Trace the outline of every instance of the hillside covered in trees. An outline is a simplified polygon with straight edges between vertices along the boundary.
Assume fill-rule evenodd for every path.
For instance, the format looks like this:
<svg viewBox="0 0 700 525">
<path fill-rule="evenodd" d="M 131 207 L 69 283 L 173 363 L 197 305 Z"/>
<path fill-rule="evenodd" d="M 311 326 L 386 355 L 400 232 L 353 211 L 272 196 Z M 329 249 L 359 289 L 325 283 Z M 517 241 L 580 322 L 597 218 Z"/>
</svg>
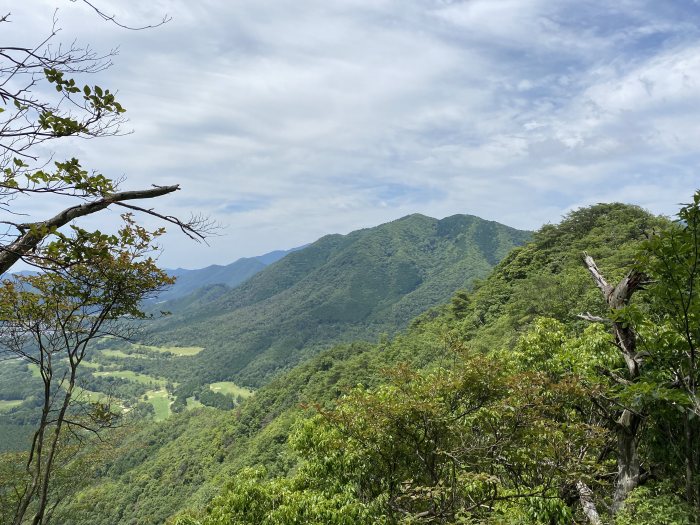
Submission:
<svg viewBox="0 0 700 525">
<path fill-rule="evenodd" d="M 179 525 L 233 523 L 585 523 L 691 523 L 694 512 L 693 488 L 698 481 L 686 472 L 691 465 L 684 428 L 698 423 L 692 416 L 692 398 L 672 381 L 673 347 L 654 351 L 658 344 L 680 344 L 668 339 L 675 328 L 671 310 L 662 310 L 659 279 L 637 294 L 624 312 L 612 312 L 582 259 L 585 251 L 608 281 L 617 284 L 642 260 L 652 272 L 664 254 L 651 232 L 678 228 L 633 206 L 613 204 L 582 209 L 567 216 L 559 225 L 542 227 L 528 245 L 512 250 L 489 277 L 415 318 L 405 331 L 376 343 L 350 343 L 328 349 L 270 381 L 232 413 L 202 408 L 117 438 L 117 446 L 92 466 L 92 478 L 60 508 L 60 515 L 77 523 L 171 523 Z M 630 406 L 645 419 L 636 431 L 637 479 L 614 518 L 618 473 L 619 418 Z M 628 380 L 624 358 L 615 343 L 613 313 L 635 323 L 648 375 Z"/>
<path fill-rule="evenodd" d="M 328 235 L 304 248 L 291 253 L 233 289 L 210 287 L 178 300 L 158 305 L 173 314 L 149 326 L 148 340 L 151 344 L 167 346 L 175 345 L 204 347 L 203 351 L 182 368 L 158 372 L 180 382 L 205 382 L 232 380 L 246 386 L 259 387 L 275 373 L 289 368 L 333 343 L 394 333 L 427 308 L 448 300 L 455 290 L 470 285 L 474 279 L 486 277 L 491 268 L 513 248 L 526 241 L 531 234 L 469 215 L 457 215 L 440 220 L 418 215 L 411 215 L 393 222 L 344 235 Z"/>
</svg>

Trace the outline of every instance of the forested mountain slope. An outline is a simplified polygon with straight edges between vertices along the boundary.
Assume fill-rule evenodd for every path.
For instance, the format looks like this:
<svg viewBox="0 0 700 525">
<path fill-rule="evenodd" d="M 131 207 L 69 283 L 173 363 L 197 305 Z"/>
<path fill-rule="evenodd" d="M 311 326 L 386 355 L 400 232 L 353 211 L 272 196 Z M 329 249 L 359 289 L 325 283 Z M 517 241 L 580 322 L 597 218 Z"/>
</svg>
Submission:
<svg viewBox="0 0 700 525">
<path fill-rule="evenodd" d="M 148 342 L 160 345 L 192 345 L 206 348 L 182 370 L 173 372 L 176 380 L 206 382 L 229 380 L 248 386 L 260 386 L 274 373 L 293 366 L 333 343 L 361 338 L 371 339 L 382 333 L 394 333 L 427 308 L 447 300 L 455 290 L 469 285 L 473 279 L 486 276 L 492 267 L 514 247 L 526 241 L 531 234 L 472 216 L 458 215 L 439 220 L 419 215 L 411 215 L 390 223 L 344 235 L 329 235 L 304 248 L 289 254 L 232 290 L 219 287 L 202 289 L 197 294 L 163 305 L 174 314 L 153 325 Z"/>
<path fill-rule="evenodd" d="M 529 332 L 538 316 L 554 317 L 574 335 L 582 333 L 588 325 L 575 316 L 583 311 L 601 315 L 607 309 L 581 261 L 582 251 L 589 251 L 610 279 L 619 277 L 633 261 L 638 243 L 650 229 L 665 222 L 635 207 L 622 205 L 599 205 L 572 213 L 560 225 L 543 227 L 526 246 L 514 249 L 474 291 L 455 294 L 451 302 L 422 314 L 399 336 L 376 344 L 360 343 L 336 346 L 272 380 L 234 412 L 202 410 L 175 417 L 163 424 L 128 433 L 109 459 L 99 466 L 89 487 L 61 510 L 73 523 L 162 523 L 165 518 L 185 506 L 192 509 L 190 524 L 207 518 L 198 511 L 227 484 L 234 500 L 225 494 L 210 510 L 226 522 L 235 522 L 236 503 L 280 490 L 270 501 L 286 501 L 284 495 L 297 494 L 307 511 L 322 501 L 336 501 L 321 492 L 309 492 L 315 504 L 301 493 L 297 481 L 285 486 L 284 476 L 295 471 L 300 464 L 320 459 L 333 460 L 322 447 L 295 452 L 304 442 L 303 428 L 314 415 L 334 407 L 337 399 L 360 385 L 370 390 L 399 377 L 413 377 L 414 372 L 452 365 L 456 359 L 455 348 L 478 350 L 478 354 L 521 351 L 518 341 Z M 246 466 L 264 466 L 270 475 L 283 476 L 269 485 L 236 475 Z M 326 468 L 315 462 L 316 476 L 322 475 Z M 289 435 L 295 432 L 294 447 L 289 447 Z M 236 490 L 257 490 L 236 496 Z M 344 463 L 347 473 L 354 464 Z M 481 368 L 482 376 L 490 369 Z M 389 397 L 382 404 L 391 405 Z"/>
</svg>

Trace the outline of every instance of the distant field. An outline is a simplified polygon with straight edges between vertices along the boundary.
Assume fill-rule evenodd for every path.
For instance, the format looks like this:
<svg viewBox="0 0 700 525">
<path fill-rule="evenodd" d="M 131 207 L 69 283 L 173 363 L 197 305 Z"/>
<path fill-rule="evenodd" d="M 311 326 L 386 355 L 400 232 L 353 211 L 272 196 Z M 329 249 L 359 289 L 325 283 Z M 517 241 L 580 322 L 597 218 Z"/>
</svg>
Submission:
<svg viewBox="0 0 700 525">
<path fill-rule="evenodd" d="M 73 398 L 83 401 L 91 403 L 106 403 L 110 401 L 115 401 L 115 399 L 104 393 L 87 390 L 76 386 L 75 391 Z"/>
<path fill-rule="evenodd" d="M 171 414 L 170 406 L 172 402 L 166 387 L 168 380 L 129 370 L 116 361 L 100 370 L 103 364 L 84 360 L 80 365 L 97 377 L 114 377 L 151 387 L 141 399 L 151 404 L 155 411 L 154 420 L 159 421 L 167 419 Z M 119 349 L 105 349 L 97 351 L 96 354 L 119 360 L 130 358 L 149 359 L 149 356 L 138 352 L 139 350 L 164 354 L 171 354 L 176 358 L 195 356 L 204 349 L 202 347 L 152 346 L 134 344 L 130 347 L 123 347 Z M 77 388 L 75 396 L 86 402 L 125 402 L 128 400 L 120 400 L 101 392 L 90 391 Z M 241 388 L 231 382 L 223 382 L 211 385 L 212 390 L 235 396 L 239 395 L 246 397 L 252 393 L 247 389 Z M 0 401 L 0 413 L 20 404 L 21 400 Z M 203 406 L 201 402 L 192 398 L 187 400 L 187 408 L 191 409 Z M 29 369 L 34 377 L 40 377 L 37 365 L 30 365 Z"/>
<path fill-rule="evenodd" d="M 192 409 L 202 407 L 204 406 L 200 401 L 196 400 L 194 396 L 186 399 L 187 404 L 186 405 L 187 409 Z"/>
<path fill-rule="evenodd" d="M 202 351 L 203 347 L 176 347 L 178 346 L 164 347 L 152 346 L 137 344 L 131 346 L 135 349 L 141 349 L 161 353 L 170 353 L 178 357 L 190 357 L 196 355 Z M 121 358 L 126 358 L 130 357 L 139 358 L 147 358 L 147 356 L 137 353 L 128 353 L 121 350 L 107 349 L 101 351 L 103 355 L 110 357 Z"/>
<path fill-rule="evenodd" d="M 0 412 L 10 410 L 10 409 L 20 405 L 23 401 L 24 400 L 0 400 Z"/>
<path fill-rule="evenodd" d="M 127 358 L 131 357 L 140 358 L 145 357 L 137 354 L 131 355 L 124 352 L 120 350 L 114 350 L 106 349 L 101 351 L 102 355 L 110 357 L 121 358 Z"/>
<path fill-rule="evenodd" d="M 114 377 L 141 384 L 150 385 L 152 389 L 145 393 L 146 398 L 141 398 L 152 405 L 155 413 L 154 418 L 157 421 L 165 420 L 171 415 L 169 394 L 165 387 L 168 381 L 165 379 L 144 374 L 125 369 L 96 371 L 100 364 L 84 361 L 81 365 L 87 367 L 96 377 Z M 77 387 L 74 396 L 83 402 L 122 403 L 123 401 L 102 392 L 91 391 Z M 179 356 L 195 355 L 202 349 L 194 347 L 143 347 L 149 350 L 164 352 L 170 352 Z M 128 357 L 147 358 L 146 356 L 138 354 L 129 354 L 121 350 L 106 349 L 100 351 L 103 355 L 119 359 Z M 21 404 L 22 400 L 13 400 L 9 401 L 0 401 L 0 413 L 1 413 Z M 187 405 L 188 409 L 204 406 L 198 401 L 190 399 Z M 34 365 L 29 365 L 29 369 L 34 377 L 40 377 L 38 367 Z M 0 446 L 0 451 L 4 447 Z"/>
<path fill-rule="evenodd" d="M 154 384 L 163 387 L 167 382 L 166 380 L 143 374 L 138 373 L 128 370 L 120 370 L 116 371 L 93 372 L 93 376 L 103 376 L 116 377 L 143 384 Z"/>
<path fill-rule="evenodd" d="M 201 352 L 204 349 L 201 347 L 162 347 L 142 345 L 134 345 L 135 347 L 140 348 L 146 349 L 152 351 L 164 353 L 171 353 L 179 357 L 194 356 Z"/>
<path fill-rule="evenodd" d="M 215 392 L 231 395 L 235 397 L 239 395 L 244 398 L 250 397 L 253 393 L 252 391 L 246 388 L 238 386 L 233 382 L 218 382 L 210 384 L 210 389 Z"/>
<path fill-rule="evenodd" d="M 74 398 L 77 397 L 82 401 L 93 402 L 107 402 L 110 398 L 108 395 L 101 392 L 97 392 L 86 390 L 77 386 L 74 394 Z M 28 368 L 34 377 L 41 378 L 38 366 L 34 364 L 29 364 Z"/>
<path fill-rule="evenodd" d="M 150 390 L 145 395 L 147 403 L 148 401 L 154 407 L 155 413 L 155 421 L 161 421 L 166 419 L 171 415 L 170 406 L 170 402 L 167 391 L 163 388 L 158 390 Z"/>
</svg>

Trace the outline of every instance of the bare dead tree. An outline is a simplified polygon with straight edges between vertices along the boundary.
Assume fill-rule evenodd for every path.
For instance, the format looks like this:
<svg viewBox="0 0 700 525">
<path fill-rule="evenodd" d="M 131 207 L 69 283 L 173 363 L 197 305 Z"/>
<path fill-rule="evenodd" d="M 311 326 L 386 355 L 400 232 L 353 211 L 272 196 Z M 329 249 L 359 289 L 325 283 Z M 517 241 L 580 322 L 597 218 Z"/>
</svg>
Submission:
<svg viewBox="0 0 700 525">
<path fill-rule="evenodd" d="M 631 384 L 640 377 L 642 365 L 643 355 L 637 351 L 637 335 L 632 325 L 616 318 L 615 314 L 628 305 L 634 293 L 647 283 L 647 277 L 638 270 L 631 270 L 615 287 L 607 281 L 591 256 L 584 253 L 584 263 L 612 313 L 612 319 L 608 320 L 588 314 L 579 317 L 596 322 L 609 322 L 612 327 L 615 343 L 627 366 L 627 377 L 618 379 L 624 384 Z M 613 513 L 617 512 L 622 506 L 629 493 L 640 484 L 640 461 L 637 449 L 638 435 L 643 416 L 630 408 L 622 408 L 615 416 L 615 430 L 617 438 L 617 458 L 618 470 L 612 507 Z"/>
</svg>

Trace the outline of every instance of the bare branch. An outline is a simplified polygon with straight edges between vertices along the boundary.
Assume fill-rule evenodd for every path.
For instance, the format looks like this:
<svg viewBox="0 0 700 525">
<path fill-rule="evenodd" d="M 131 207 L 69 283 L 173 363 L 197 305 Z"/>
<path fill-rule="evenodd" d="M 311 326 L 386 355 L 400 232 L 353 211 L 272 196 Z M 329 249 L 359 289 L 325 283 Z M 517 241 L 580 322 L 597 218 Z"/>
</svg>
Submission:
<svg viewBox="0 0 700 525">
<path fill-rule="evenodd" d="M 151 215 L 169 223 L 174 224 L 180 228 L 182 232 L 190 238 L 198 242 L 205 242 L 206 235 L 210 234 L 216 229 L 216 225 L 204 218 L 195 216 L 191 217 L 189 221 L 185 222 L 175 216 L 169 215 L 164 215 L 157 212 L 152 208 L 145 208 L 121 202 L 115 202 L 116 205 Z"/>
<path fill-rule="evenodd" d="M 596 284 L 606 298 L 612 293 L 613 289 L 611 285 L 607 282 L 598 268 L 595 262 L 591 256 L 584 252 L 584 261 Z"/>
<path fill-rule="evenodd" d="M 151 189 L 143 190 L 119 192 L 95 201 L 67 208 L 48 220 L 24 225 L 25 232 L 7 247 L 0 247 L 0 274 L 5 272 L 22 257 L 33 250 L 53 231 L 67 224 L 74 219 L 95 213 L 104 209 L 113 204 L 128 200 L 143 199 L 158 197 L 179 190 L 179 184 L 170 186 L 157 186 Z"/>
<path fill-rule="evenodd" d="M 610 323 L 611 321 L 610 319 L 602 318 L 604 317 L 596 316 L 594 315 L 589 312 L 584 313 L 586 314 L 578 314 L 577 317 L 584 320 L 591 322 Z"/>
<path fill-rule="evenodd" d="M 596 371 L 601 374 L 612 379 L 617 383 L 624 386 L 628 386 L 634 384 L 628 380 L 609 370 L 602 367 L 596 367 Z"/>
<path fill-rule="evenodd" d="M 628 494 L 639 485 L 640 461 L 637 448 L 637 435 L 642 419 L 642 414 L 624 407 L 618 414 L 616 422 L 618 475 L 614 492 L 612 509 L 614 514 L 621 509 Z M 584 253 L 584 262 L 611 311 L 618 311 L 628 305 L 634 292 L 648 283 L 647 277 L 636 269 L 632 270 L 614 287 L 607 282 L 592 257 Z M 629 385 L 638 379 L 641 373 L 642 358 L 636 353 L 637 335 L 631 324 L 613 320 L 612 327 L 615 343 L 625 361 L 628 371 L 628 379 L 620 377 L 608 370 L 603 373 L 623 385 Z"/>
<path fill-rule="evenodd" d="M 82 0 L 82 2 L 92 8 L 99 17 L 106 21 L 110 22 L 119 27 L 130 30 L 141 30 L 159 27 L 171 21 L 173 19 L 169 15 L 165 14 L 160 22 L 153 24 L 138 27 L 125 25 L 121 23 L 117 20 L 116 15 L 108 15 L 88 0 Z M 76 2 L 76 0 L 71 0 L 72 2 Z"/>
</svg>

